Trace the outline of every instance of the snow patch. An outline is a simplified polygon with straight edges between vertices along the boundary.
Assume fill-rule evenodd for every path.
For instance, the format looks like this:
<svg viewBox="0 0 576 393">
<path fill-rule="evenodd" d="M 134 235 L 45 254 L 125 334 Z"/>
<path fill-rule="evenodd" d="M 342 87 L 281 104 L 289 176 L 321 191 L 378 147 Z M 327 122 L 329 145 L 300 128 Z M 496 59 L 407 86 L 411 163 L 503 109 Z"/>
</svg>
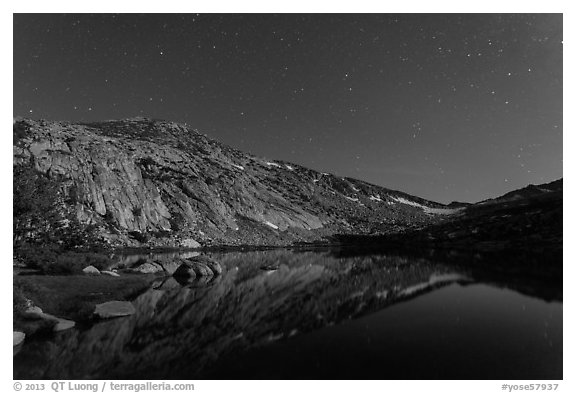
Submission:
<svg viewBox="0 0 576 393">
<path fill-rule="evenodd" d="M 264 223 L 264 224 L 276 230 L 280 229 L 279 228 L 279 227 L 267 221 L 265 222 Z"/>
<path fill-rule="evenodd" d="M 464 209 L 463 207 L 451 209 L 447 208 L 431 208 L 424 206 L 423 205 L 423 209 L 425 213 L 429 214 L 450 215 L 454 214 Z"/>
<path fill-rule="evenodd" d="M 351 186 L 352 190 L 356 191 L 354 192 L 358 192 L 361 191 L 357 188 L 353 186 Z"/>
<path fill-rule="evenodd" d="M 295 169 L 291 166 L 286 164 L 287 165 L 285 165 L 287 169 L 292 170 L 293 170 Z"/>
<path fill-rule="evenodd" d="M 354 198 L 346 196 L 343 197 L 353 202 L 357 202 L 359 205 L 364 207 L 365 206 L 358 198 Z"/>
<path fill-rule="evenodd" d="M 231 164 L 232 166 L 240 170 L 244 170 L 244 167 L 240 165 L 232 164 Z"/>
<path fill-rule="evenodd" d="M 401 197 L 397 197 L 391 196 L 391 198 L 397 202 L 412 206 L 423 208 L 424 206 L 416 202 L 405 199 Z"/>
<path fill-rule="evenodd" d="M 382 200 L 379 195 L 375 195 L 377 196 L 370 196 L 369 199 L 373 201 L 382 202 Z"/>
<path fill-rule="evenodd" d="M 456 273 L 446 273 L 442 274 L 432 274 L 429 279 L 429 283 L 434 284 L 446 282 L 465 281 L 470 279 L 467 276 Z"/>
<path fill-rule="evenodd" d="M 278 164 L 273 162 L 266 162 L 266 165 L 271 166 L 280 167 L 282 166 Z"/>
<path fill-rule="evenodd" d="M 456 208 L 452 209 L 448 208 L 433 208 L 426 206 L 420 204 L 416 202 L 408 200 L 404 198 L 391 196 L 392 199 L 400 203 L 416 207 L 423 209 L 424 212 L 428 214 L 432 214 L 449 215 L 454 214 L 464 209 L 465 208 Z"/>
</svg>

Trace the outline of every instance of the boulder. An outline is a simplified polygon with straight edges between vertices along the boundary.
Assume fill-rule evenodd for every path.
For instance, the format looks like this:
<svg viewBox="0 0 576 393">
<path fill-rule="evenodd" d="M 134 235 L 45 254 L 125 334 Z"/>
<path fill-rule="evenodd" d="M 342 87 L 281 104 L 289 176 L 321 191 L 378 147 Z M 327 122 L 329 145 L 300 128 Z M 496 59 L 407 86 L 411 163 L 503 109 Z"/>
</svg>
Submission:
<svg viewBox="0 0 576 393">
<path fill-rule="evenodd" d="M 16 346 L 20 344 L 24 341 L 25 337 L 25 333 L 17 331 L 13 331 L 13 346 Z"/>
<path fill-rule="evenodd" d="M 29 306 L 24 312 L 26 316 L 28 316 L 39 317 L 42 313 L 43 315 L 43 311 L 40 307 L 36 306 Z"/>
<path fill-rule="evenodd" d="M 149 274 L 158 273 L 163 271 L 162 266 L 155 262 L 146 262 L 136 267 L 131 269 L 131 271 L 141 273 Z"/>
<path fill-rule="evenodd" d="M 181 246 L 187 248 L 197 248 L 201 246 L 198 242 L 193 239 L 189 238 L 187 238 L 181 240 Z"/>
<path fill-rule="evenodd" d="M 111 318 L 131 315 L 135 313 L 135 309 L 131 302 L 124 301 L 109 301 L 95 306 L 94 314 L 100 318 Z"/>
<path fill-rule="evenodd" d="M 113 277 L 117 277 L 121 276 L 117 273 L 112 271 L 101 271 L 101 274 L 106 275 L 108 275 Z"/>
<path fill-rule="evenodd" d="M 91 265 L 84 268 L 83 271 L 86 274 L 100 274 L 100 271 L 95 267 Z"/>
</svg>

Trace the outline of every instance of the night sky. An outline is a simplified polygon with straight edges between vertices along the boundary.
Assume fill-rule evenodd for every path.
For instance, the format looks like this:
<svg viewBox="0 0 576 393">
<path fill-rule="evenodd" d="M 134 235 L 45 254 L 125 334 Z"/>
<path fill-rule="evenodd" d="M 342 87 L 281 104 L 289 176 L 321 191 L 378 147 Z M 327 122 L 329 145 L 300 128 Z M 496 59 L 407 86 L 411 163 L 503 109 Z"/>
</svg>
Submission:
<svg viewBox="0 0 576 393">
<path fill-rule="evenodd" d="M 441 202 L 483 200 L 532 183 L 549 182 L 562 176 L 562 15 L 531 14 L 505 15 L 406 14 L 226 15 L 183 14 L 121 15 L 21 15 L 14 15 L 14 116 L 53 120 L 85 121 L 115 119 L 142 116 L 186 123 L 222 143 L 271 159 L 282 159 L 327 172 L 358 178 L 369 182 Z"/>
</svg>

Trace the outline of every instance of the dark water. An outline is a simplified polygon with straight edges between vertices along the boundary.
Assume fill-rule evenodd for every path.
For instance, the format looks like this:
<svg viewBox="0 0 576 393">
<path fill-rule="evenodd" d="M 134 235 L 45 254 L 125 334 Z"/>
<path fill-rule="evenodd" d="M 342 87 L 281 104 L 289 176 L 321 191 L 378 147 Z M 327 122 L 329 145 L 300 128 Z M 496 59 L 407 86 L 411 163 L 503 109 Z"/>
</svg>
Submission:
<svg viewBox="0 0 576 393">
<path fill-rule="evenodd" d="M 562 281 L 537 275 L 533 272 L 452 261 L 441 256 L 369 255 L 344 255 L 339 252 L 297 252 L 277 250 L 256 252 L 213 254 L 224 266 L 224 274 L 216 279 L 178 283 L 174 279 L 160 280 L 132 301 L 138 311 L 134 316 L 112 320 L 26 342 L 14 359 L 14 378 L 91 379 L 382 379 L 562 379 Z M 261 270 L 262 265 L 279 267 L 274 271 Z"/>
</svg>

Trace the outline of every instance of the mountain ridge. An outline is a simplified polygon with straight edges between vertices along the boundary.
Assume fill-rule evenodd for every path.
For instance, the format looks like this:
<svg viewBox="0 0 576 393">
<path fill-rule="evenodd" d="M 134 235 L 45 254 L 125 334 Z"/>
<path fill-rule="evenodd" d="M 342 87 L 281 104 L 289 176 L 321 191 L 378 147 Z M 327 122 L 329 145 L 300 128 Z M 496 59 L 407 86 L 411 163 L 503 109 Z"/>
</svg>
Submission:
<svg viewBox="0 0 576 393">
<path fill-rule="evenodd" d="M 71 225 L 89 232 L 109 246 L 191 247 L 223 245 L 252 245 L 283 246 L 298 243 L 329 242 L 333 235 L 344 234 L 386 235 L 418 229 L 459 214 L 463 206 L 449 206 L 355 179 L 317 171 L 287 161 L 269 160 L 233 148 L 211 139 L 189 126 L 161 120 L 138 118 L 97 122 L 54 122 L 16 118 L 13 123 L 13 154 L 15 193 L 22 182 L 29 187 L 30 177 L 39 177 L 34 181 L 57 182 L 45 197 L 53 202 L 48 208 L 58 219 L 33 226 L 27 214 L 34 206 L 23 206 L 21 216 L 15 213 L 15 236 L 21 240 L 35 240 L 58 229 L 65 229 Z"/>
</svg>

